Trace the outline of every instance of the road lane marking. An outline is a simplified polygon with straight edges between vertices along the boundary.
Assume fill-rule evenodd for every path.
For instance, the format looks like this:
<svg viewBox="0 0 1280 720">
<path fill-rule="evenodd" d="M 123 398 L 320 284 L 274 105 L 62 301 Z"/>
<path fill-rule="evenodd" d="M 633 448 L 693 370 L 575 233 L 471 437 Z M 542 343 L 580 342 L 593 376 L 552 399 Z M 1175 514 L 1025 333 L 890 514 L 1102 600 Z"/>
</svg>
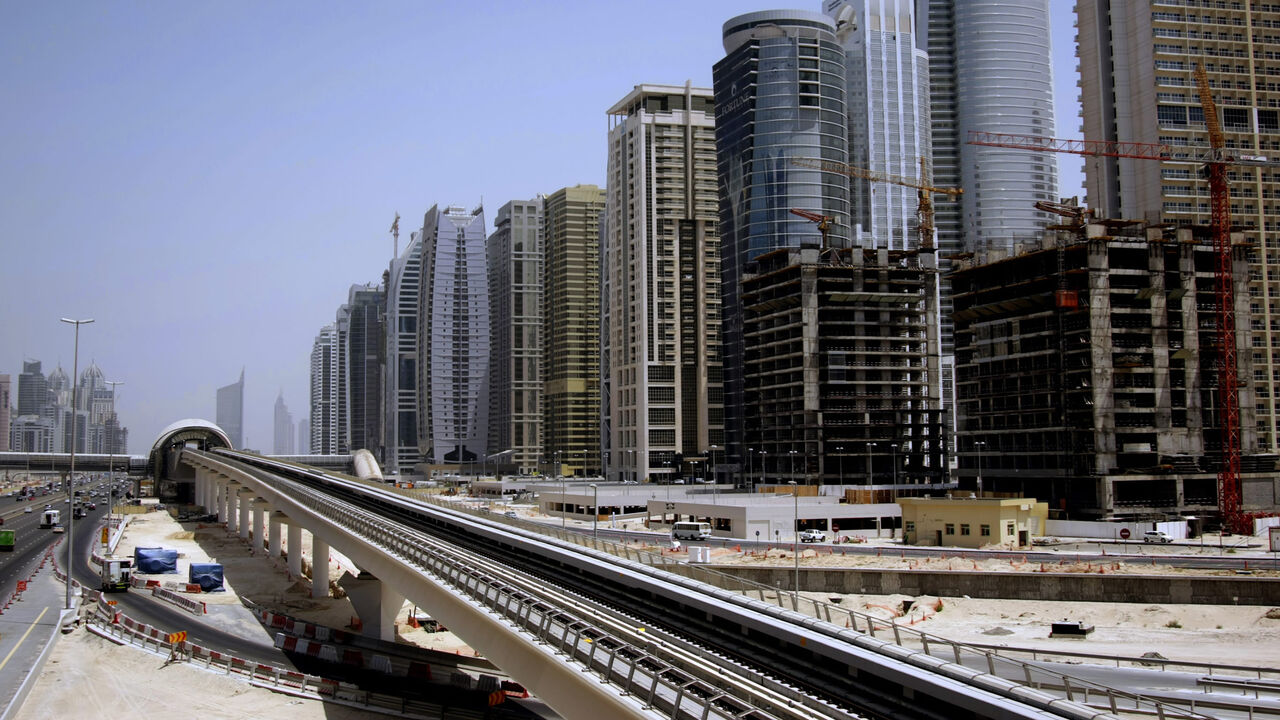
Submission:
<svg viewBox="0 0 1280 720">
<path fill-rule="evenodd" d="M 49 608 L 47 605 L 36 618 L 36 619 L 21 637 L 16 645 L 0 663 L 0 670 L 1 672 L 13 655 L 40 621 Z"/>
</svg>

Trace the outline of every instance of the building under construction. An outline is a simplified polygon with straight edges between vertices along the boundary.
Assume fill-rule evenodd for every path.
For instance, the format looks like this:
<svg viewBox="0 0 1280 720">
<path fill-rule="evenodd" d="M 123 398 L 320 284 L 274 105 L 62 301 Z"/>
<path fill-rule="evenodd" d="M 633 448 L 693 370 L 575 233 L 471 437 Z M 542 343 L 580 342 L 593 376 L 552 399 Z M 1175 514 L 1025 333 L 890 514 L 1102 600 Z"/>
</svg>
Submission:
<svg viewBox="0 0 1280 720">
<path fill-rule="evenodd" d="M 938 283 L 935 253 L 927 251 L 825 250 L 812 246 L 779 249 L 763 255 L 747 266 L 742 287 L 744 312 L 747 475 L 771 483 L 793 480 L 801 484 L 897 486 L 912 495 L 909 485 L 939 485 L 946 481 L 945 451 L 939 398 Z"/>
<path fill-rule="evenodd" d="M 1135 221 L 1096 221 L 1061 227 L 1038 246 L 1005 258 L 961 258 L 952 274 L 959 425 L 956 440 L 962 483 L 982 490 L 1031 496 L 1048 502 L 1051 514 L 1069 518 L 1148 519 L 1218 515 L 1218 472 L 1222 464 L 1217 375 L 1218 362 L 1214 243 L 1204 227 L 1147 226 Z M 1235 323 L 1243 510 L 1273 510 L 1277 502 L 1273 478 L 1277 457 L 1258 453 L 1249 323 Z M 1248 253 L 1241 233 L 1234 233 L 1232 255 L 1235 316 L 1249 318 Z"/>
</svg>

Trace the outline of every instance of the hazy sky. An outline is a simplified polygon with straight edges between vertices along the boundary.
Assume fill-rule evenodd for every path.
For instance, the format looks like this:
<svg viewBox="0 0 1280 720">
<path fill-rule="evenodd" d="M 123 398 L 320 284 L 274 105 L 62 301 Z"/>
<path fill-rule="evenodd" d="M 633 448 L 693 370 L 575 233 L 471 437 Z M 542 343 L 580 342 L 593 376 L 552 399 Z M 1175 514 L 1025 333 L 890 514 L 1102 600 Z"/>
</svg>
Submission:
<svg viewBox="0 0 1280 720">
<path fill-rule="evenodd" d="M 215 420 L 215 391 L 245 371 L 245 438 L 247 446 L 271 452 L 273 403 L 280 390 L 296 419 L 308 415 L 310 350 L 318 328 L 332 321 L 351 284 L 378 281 L 393 252 L 388 229 L 396 212 L 401 213 L 401 248 L 432 203 L 475 206 L 483 200 L 490 229 L 498 206 L 578 183 L 604 184 L 607 109 L 638 83 L 711 85 L 711 67 L 722 55 L 720 25 L 734 15 L 761 9 L 820 5 L 731 0 L 440 3 L 419 1 L 363 3 L 309 2 L 7 2 L 0 7 L 0 370 L 16 379 L 24 359 L 42 360 L 46 374 L 59 364 L 71 373 L 74 330 L 59 317 L 96 319 L 80 331 L 80 367 L 96 360 L 108 380 L 120 380 L 118 407 L 134 454 L 145 453 L 165 425 L 188 416 Z M 1052 0 L 1059 137 L 1078 137 L 1074 45 L 1070 0 Z M 1080 161 L 1064 154 L 1061 195 L 1080 194 Z"/>
</svg>

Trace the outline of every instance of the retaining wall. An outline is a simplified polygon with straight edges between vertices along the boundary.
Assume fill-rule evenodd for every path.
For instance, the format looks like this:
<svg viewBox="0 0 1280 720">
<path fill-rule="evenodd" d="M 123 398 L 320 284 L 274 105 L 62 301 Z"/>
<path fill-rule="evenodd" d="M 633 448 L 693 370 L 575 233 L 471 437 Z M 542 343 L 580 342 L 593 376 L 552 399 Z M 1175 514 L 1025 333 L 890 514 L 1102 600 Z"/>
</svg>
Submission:
<svg viewBox="0 0 1280 720">
<path fill-rule="evenodd" d="M 1231 576 L 1114 575 L 1078 573 L 1041 573 L 805 568 L 800 569 L 801 591 L 839 594 L 860 594 L 958 597 L 1099 602 L 1202 604 L 1280 606 L 1280 579 Z M 767 567 L 713 566 L 716 571 L 786 590 L 792 590 L 795 570 L 787 566 Z"/>
</svg>

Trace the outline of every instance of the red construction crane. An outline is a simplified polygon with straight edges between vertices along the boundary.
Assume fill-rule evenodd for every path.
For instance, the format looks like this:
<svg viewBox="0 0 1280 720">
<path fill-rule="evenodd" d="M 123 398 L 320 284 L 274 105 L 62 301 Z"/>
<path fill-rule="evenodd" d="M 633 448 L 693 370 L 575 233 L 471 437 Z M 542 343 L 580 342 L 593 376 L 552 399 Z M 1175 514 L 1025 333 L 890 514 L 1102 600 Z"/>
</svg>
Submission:
<svg viewBox="0 0 1280 720">
<path fill-rule="evenodd" d="M 826 254 L 831 249 L 830 258 L 833 265 L 840 265 L 838 250 L 829 248 L 828 237 L 830 227 L 834 221 L 833 217 L 798 208 L 791 208 L 789 212 L 793 214 L 815 223 L 821 235 L 821 253 Z"/>
<path fill-rule="evenodd" d="M 1222 449 L 1222 461 L 1218 476 L 1220 510 L 1224 526 L 1234 532 L 1251 533 L 1250 517 L 1242 509 L 1240 466 L 1239 389 L 1235 332 L 1234 295 L 1230 234 L 1230 195 L 1226 169 L 1230 165 L 1268 166 L 1280 165 L 1266 158 L 1244 155 L 1236 158 L 1224 152 L 1225 143 L 1207 76 L 1202 66 L 1197 63 L 1195 76 L 1209 137 L 1210 149 L 1203 159 L 1209 184 L 1211 215 L 1210 228 L 1215 258 L 1215 292 L 1219 364 L 1217 381 Z M 969 144 L 1039 151 L 1152 160 L 1168 160 L 1174 157 L 1171 147 L 1161 144 L 1088 140 L 1072 140 L 982 132 L 970 132 Z"/>
</svg>

